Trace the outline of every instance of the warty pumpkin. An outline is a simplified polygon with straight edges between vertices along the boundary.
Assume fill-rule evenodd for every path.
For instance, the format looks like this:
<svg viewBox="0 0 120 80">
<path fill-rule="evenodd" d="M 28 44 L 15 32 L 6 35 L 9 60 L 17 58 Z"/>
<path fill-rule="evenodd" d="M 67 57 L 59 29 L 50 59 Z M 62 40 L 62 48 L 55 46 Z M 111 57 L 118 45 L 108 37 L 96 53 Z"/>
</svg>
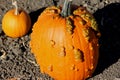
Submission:
<svg viewBox="0 0 120 80">
<path fill-rule="evenodd" d="M 13 1 L 15 2 L 12 2 L 15 7 L 15 9 L 12 9 L 7 12 L 3 17 L 2 22 L 2 29 L 3 31 L 7 36 L 15 38 L 20 37 L 26 34 L 27 34 L 30 29 L 31 25 L 31 21 L 30 17 L 27 13 L 27 12 L 21 9 L 22 10 L 19 10 L 17 5 L 17 1 Z"/>
<path fill-rule="evenodd" d="M 71 1 L 69 0 L 65 0 L 65 2 L 63 8 L 63 9 L 54 6 L 46 8 L 40 15 L 37 21 L 33 26 L 31 37 L 30 45 L 32 53 L 34 54 L 37 62 L 40 66 L 40 69 L 42 73 L 44 73 L 48 74 L 56 80 L 84 80 L 92 75 L 96 67 L 98 61 L 99 51 L 99 46 L 98 41 L 99 31 L 97 25 L 97 24 L 94 18 L 86 9 L 82 7 L 78 7 L 70 14 L 70 5 Z"/>
</svg>

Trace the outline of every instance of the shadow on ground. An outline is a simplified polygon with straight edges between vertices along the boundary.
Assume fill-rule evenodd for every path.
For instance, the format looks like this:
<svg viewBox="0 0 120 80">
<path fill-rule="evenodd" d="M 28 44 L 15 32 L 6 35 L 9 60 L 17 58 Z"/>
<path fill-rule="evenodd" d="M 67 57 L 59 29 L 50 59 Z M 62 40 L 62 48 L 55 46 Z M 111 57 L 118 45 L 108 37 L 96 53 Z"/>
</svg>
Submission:
<svg viewBox="0 0 120 80">
<path fill-rule="evenodd" d="M 120 34 L 120 3 L 114 3 L 110 4 L 103 8 L 98 10 L 94 13 L 94 17 L 95 17 L 98 23 L 101 34 L 101 37 L 99 42 L 100 44 L 100 55 L 98 65 L 96 70 L 94 74 L 95 75 L 96 75 L 102 72 L 104 69 L 108 68 L 108 67 L 116 62 L 117 62 L 117 61 L 120 57 L 120 36 L 119 38 Z"/>
<path fill-rule="evenodd" d="M 32 26 L 31 24 L 32 28 L 35 22 L 36 22 L 38 18 L 45 8 L 46 7 L 44 7 L 39 9 L 35 11 L 34 11 L 29 14 L 31 19 L 31 22 Z M 32 30 L 31 28 L 28 34 L 29 34 L 33 31 Z"/>
<path fill-rule="evenodd" d="M 38 18 L 45 8 L 45 7 L 42 8 L 32 12 L 29 14 L 31 18 L 32 22 L 31 20 L 32 24 L 32 25 L 36 22 Z"/>
</svg>

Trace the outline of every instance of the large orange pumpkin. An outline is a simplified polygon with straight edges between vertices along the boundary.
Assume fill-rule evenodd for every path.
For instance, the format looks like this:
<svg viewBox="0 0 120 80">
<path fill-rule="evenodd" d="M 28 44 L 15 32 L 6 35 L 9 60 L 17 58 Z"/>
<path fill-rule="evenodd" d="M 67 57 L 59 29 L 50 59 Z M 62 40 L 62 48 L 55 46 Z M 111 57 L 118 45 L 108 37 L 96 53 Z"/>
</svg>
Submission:
<svg viewBox="0 0 120 80">
<path fill-rule="evenodd" d="M 27 34 L 30 29 L 31 25 L 31 20 L 29 15 L 23 10 L 19 10 L 17 6 L 17 2 L 15 0 L 14 4 L 16 8 L 14 9 L 9 10 L 3 17 L 2 22 L 2 28 L 4 32 L 6 35 L 14 38 L 23 36 L 24 34 L 25 36 L 26 32 Z"/>
<path fill-rule="evenodd" d="M 72 14 L 65 14 L 70 12 L 69 11 L 68 7 L 66 8 L 65 6 L 69 6 L 70 1 L 68 0 L 66 0 L 66 2 L 63 8 L 65 9 L 62 9 L 54 6 L 50 7 L 49 7 L 43 11 L 36 22 L 33 27 L 33 31 L 31 34 L 31 40 L 30 42 L 31 50 L 34 54 L 36 58 L 38 64 L 40 65 L 40 69 L 42 73 L 44 73 L 48 74 L 56 80 L 84 80 L 89 77 L 91 76 L 95 69 L 98 61 L 98 55 L 99 57 L 98 51 L 99 53 L 98 37 L 98 33 L 99 33 L 96 22 L 92 15 L 84 8 L 83 7 L 79 7 L 75 10 L 74 10 Z"/>
</svg>

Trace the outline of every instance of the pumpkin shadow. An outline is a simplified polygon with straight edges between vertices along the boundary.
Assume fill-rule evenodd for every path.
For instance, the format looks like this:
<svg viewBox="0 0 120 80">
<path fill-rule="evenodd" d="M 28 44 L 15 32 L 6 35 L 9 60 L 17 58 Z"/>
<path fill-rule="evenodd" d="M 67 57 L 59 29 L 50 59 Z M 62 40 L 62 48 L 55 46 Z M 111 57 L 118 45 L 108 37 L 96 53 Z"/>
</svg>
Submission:
<svg viewBox="0 0 120 80">
<path fill-rule="evenodd" d="M 119 36 L 120 32 L 120 3 L 111 3 L 113 4 L 109 4 L 109 5 L 104 7 L 104 8 L 98 10 L 93 14 L 96 19 L 98 23 L 100 32 L 101 32 L 101 36 L 99 41 L 100 45 L 100 49 L 99 53 L 100 51 L 99 61 L 96 69 L 94 74 L 92 75 L 94 76 L 100 73 L 106 68 L 107 68 L 116 62 L 117 62 L 120 57 L 120 40 Z"/>
<path fill-rule="evenodd" d="M 33 26 L 35 22 L 36 22 L 39 16 L 43 12 L 46 7 L 44 7 L 37 10 L 36 11 L 34 11 L 29 14 L 31 19 L 31 26 Z M 30 30 L 28 34 L 30 34 L 32 32 L 32 29 L 30 29 Z M 32 28 L 32 27 L 31 28 Z"/>
</svg>

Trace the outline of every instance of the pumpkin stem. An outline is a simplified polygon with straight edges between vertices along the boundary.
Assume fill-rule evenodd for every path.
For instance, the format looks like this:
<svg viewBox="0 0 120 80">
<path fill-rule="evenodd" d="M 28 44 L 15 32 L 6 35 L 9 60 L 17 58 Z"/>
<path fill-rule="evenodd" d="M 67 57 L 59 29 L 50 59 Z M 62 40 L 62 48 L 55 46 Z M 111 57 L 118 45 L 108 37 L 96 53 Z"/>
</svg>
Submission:
<svg viewBox="0 0 120 80">
<path fill-rule="evenodd" d="M 15 6 L 15 15 L 18 15 L 19 14 L 17 2 L 16 0 L 14 1 L 12 0 L 12 5 Z"/>
<path fill-rule="evenodd" d="M 72 0 L 65 0 L 61 13 L 61 16 L 66 17 L 70 15 L 71 13 L 71 8 L 70 8 Z"/>
</svg>

